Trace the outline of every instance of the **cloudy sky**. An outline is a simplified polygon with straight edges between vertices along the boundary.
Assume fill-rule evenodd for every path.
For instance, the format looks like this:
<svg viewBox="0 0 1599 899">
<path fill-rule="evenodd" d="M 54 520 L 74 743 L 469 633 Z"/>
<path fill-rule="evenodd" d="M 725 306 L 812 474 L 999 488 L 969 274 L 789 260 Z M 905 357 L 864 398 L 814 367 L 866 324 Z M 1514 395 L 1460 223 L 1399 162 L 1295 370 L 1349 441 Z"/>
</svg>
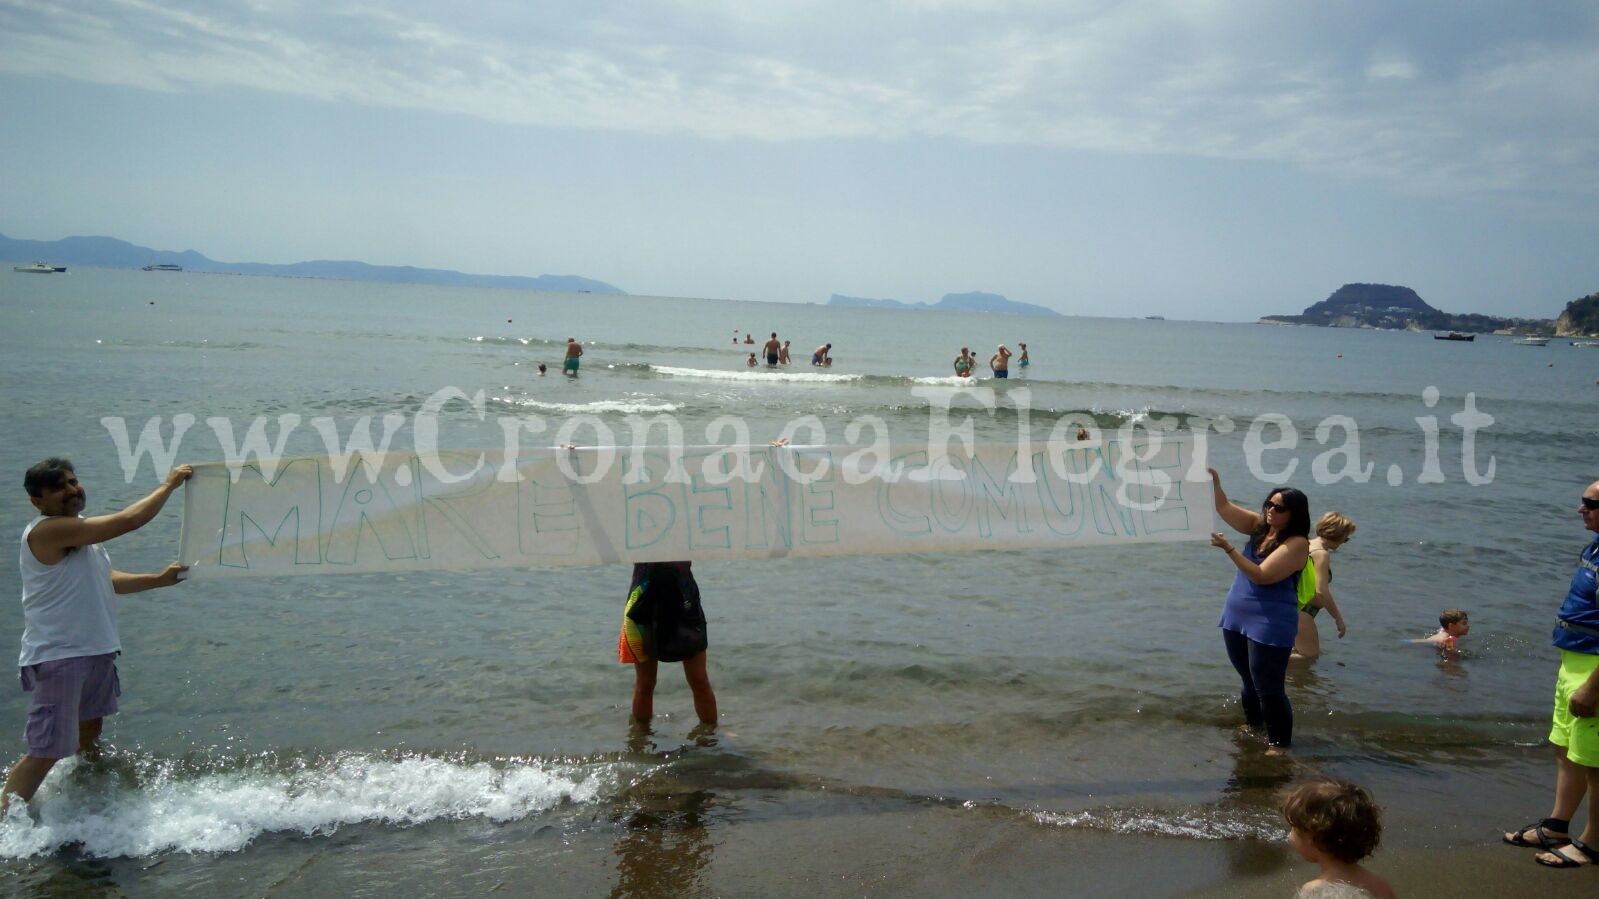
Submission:
<svg viewBox="0 0 1599 899">
<path fill-rule="evenodd" d="M 831 293 L 930 301 L 949 291 L 986 290 L 1076 314 L 1145 314 L 1235 320 L 1303 308 L 1350 280 L 1404 284 L 1445 310 L 1549 317 L 1599 284 L 1599 5 L 1586 0 L 1529 3 L 1035 0 L 702 0 L 670 2 L 144 0 L 0 1 L 0 234 L 37 240 L 96 233 L 230 261 L 286 262 L 330 257 L 501 274 L 581 273 L 634 293 L 823 302 Z"/>
</svg>

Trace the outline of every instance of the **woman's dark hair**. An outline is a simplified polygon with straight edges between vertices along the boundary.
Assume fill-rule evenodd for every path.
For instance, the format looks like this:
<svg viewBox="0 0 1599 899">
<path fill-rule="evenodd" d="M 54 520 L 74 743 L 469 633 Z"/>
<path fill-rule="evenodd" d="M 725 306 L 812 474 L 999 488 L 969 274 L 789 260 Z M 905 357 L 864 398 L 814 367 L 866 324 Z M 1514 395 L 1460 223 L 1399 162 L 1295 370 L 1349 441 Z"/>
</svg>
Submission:
<svg viewBox="0 0 1599 899">
<path fill-rule="evenodd" d="M 1281 504 L 1288 508 L 1290 518 L 1288 525 L 1281 530 L 1274 541 L 1265 542 L 1266 536 L 1270 529 L 1266 516 L 1262 514 L 1261 523 L 1251 536 L 1251 541 L 1255 543 L 1257 556 L 1263 559 L 1289 538 L 1294 537 L 1308 538 L 1312 525 L 1307 496 L 1297 489 L 1289 487 L 1282 487 L 1274 490 L 1267 496 L 1267 502 L 1271 501 L 1271 496 L 1278 496 Z"/>
</svg>

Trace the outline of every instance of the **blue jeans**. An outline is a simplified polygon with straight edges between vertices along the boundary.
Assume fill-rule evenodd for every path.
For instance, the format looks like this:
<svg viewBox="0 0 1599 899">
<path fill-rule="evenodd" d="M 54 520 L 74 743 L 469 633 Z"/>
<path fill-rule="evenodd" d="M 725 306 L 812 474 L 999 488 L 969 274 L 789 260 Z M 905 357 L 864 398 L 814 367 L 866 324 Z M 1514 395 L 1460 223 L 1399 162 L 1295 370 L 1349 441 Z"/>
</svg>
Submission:
<svg viewBox="0 0 1599 899">
<path fill-rule="evenodd" d="M 1238 632 L 1223 629 L 1224 641 L 1229 658 L 1242 681 L 1241 702 L 1248 724 L 1254 728 L 1265 727 L 1269 744 L 1285 748 L 1291 745 L 1293 722 L 1292 708 L 1286 692 L 1285 678 L 1292 647 L 1280 647 L 1259 643 Z"/>
</svg>

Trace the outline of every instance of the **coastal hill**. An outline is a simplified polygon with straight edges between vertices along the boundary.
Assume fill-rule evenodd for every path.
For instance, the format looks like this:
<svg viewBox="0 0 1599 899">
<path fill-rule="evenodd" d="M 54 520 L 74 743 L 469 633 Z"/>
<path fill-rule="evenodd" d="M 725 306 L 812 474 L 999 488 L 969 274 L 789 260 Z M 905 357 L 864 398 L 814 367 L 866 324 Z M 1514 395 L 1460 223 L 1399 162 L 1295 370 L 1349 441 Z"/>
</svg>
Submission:
<svg viewBox="0 0 1599 899">
<path fill-rule="evenodd" d="M 1569 303 L 1557 319 L 1555 334 L 1562 337 L 1575 336 L 1587 336 L 1599 334 L 1599 291 Z"/>
<path fill-rule="evenodd" d="M 17 261 L 46 260 L 56 264 L 124 268 L 137 268 L 152 264 L 176 264 L 186 271 L 422 284 L 530 289 L 550 291 L 625 294 L 622 290 L 604 282 L 573 275 L 543 275 L 536 277 L 468 274 L 456 271 L 397 266 L 380 266 L 354 261 L 318 260 L 288 264 L 239 263 L 216 262 L 193 250 L 179 252 L 150 249 L 110 237 L 70 237 L 53 241 L 19 240 L 0 235 L 0 259 Z"/>
<path fill-rule="evenodd" d="M 1476 314 L 1451 314 L 1429 306 L 1412 288 L 1390 285 L 1353 283 L 1344 285 L 1323 300 L 1308 307 L 1299 315 L 1274 315 L 1262 317 L 1261 322 L 1359 328 L 1414 330 L 1446 330 L 1476 332 L 1511 331 L 1530 334 L 1553 334 L 1555 325 L 1551 320 L 1500 317 Z"/>
<path fill-rule="evenodd" d="M 903 309 L 927 309 L 943 311 L 968 311 L 1060 316 L 1058 311 L 1042 306 L 1011 300 L 1001 295 L 981 292 L 947 293 L 936 303 L 909 302 L 892 299 L 880 299 L 853 297 L 836 294 L 832 295 L 827 305 Z"/>
</svg>

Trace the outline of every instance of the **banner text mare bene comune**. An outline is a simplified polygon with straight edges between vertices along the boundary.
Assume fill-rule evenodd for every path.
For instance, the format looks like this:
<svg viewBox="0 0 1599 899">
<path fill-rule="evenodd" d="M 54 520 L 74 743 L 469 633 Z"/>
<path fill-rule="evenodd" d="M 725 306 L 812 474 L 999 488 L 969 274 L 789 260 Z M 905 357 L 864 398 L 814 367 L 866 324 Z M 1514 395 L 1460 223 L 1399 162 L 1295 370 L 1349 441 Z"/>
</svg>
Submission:
<svg viewBox="0 0 1599 899">
<path fill-rule="evenodd" d="M 186 488 L 181 558 L 197 577 L 536 567 L 675 560 L 720 560 L 1037 548 L 1207 539 L 1214 497 L 1208 476 L 1193 480 L 1192 439 L 1171 435 L 1158 440 L 1027 448 L 998 444 L 932 458 L 927 448 L 893 454 L 843 447 L 709 447 L 632 451 L 608 447 L 524 452 L 511 461 L 494 452 L 397 453 L 286 458 L 267 463 L 198 465 Z"/>
</svg>

